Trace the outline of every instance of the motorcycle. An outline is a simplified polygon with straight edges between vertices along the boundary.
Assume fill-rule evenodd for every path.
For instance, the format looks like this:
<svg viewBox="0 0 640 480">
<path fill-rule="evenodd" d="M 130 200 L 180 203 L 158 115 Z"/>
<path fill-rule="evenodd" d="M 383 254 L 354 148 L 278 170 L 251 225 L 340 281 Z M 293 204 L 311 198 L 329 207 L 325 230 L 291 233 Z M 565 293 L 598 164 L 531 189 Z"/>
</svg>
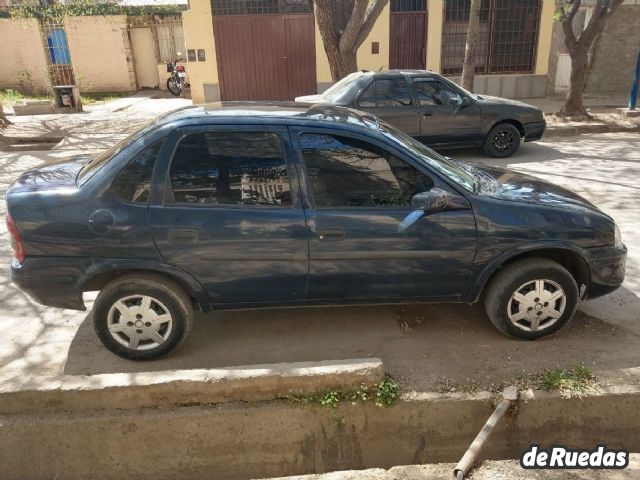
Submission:
<svg viewBox="0 0 640 480">
<path fill-rule="evenodd" d="M 167 63 L 167 72 L 171 74 L 167 80 L 167 89 L 174 95 L 180 97 L 184 97 L 185 93 L 186 79 L 186 73 L 184 65 L 181 65 L 177 63 Z"/>
</svg>

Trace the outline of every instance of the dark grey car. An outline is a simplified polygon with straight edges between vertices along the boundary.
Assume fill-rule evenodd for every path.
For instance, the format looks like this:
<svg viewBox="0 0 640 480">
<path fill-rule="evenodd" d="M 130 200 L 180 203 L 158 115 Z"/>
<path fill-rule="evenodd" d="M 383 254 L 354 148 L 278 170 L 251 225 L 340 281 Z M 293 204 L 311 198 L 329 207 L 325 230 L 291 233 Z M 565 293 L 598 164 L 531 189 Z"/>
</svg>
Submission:
<svg viewBox="0 0 640 480">
<path fill-rule="evenodd" d="M 297 102 L 331 104 L 355 108 L 372 113 L 428 145 L 435 148 L 456 147 L 481 147 L 487 155 L 500 158 L 511 156 L 519 147 L 521 140 L 532 141 L 541 138 L 546 126 L 543 113 L 540 109 L 517 101 L 495 97 L 476 95 L 468 92 L 446 78 L 432 72 L 420 70 L 391 70 L 376 72 L 356 72 L 347 76 L 319 95 L 312 95 L 295 98 Z"/>
</svg>

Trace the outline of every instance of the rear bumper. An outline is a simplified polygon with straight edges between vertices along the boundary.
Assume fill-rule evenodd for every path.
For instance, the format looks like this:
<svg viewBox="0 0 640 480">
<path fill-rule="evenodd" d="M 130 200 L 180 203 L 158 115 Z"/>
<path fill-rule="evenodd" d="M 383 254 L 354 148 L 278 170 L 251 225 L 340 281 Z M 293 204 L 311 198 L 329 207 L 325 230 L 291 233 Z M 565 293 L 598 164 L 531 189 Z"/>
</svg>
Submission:
<svg viewBox="0 0 640 480">
<path fill-rule="evenodd" d="M 527 141 L 534 141 L 540 139 L 543 135 L 546 128 L 546 121 L 541 121 L 543 122 L 529 123 L 524 125 L 524 129 L 525 133 L 524 140 Z"/>
<path fill-rule="evenodd" d="M 27 258 L 25 263 L 21 264 L 14 258 L 11 265 L 11 278 L 12 282 L 37 302 L 41 304 L 53 307 L 77 310 L 86 310 L 82 297 L 82 291 L 78 287 L 78 281 L 86 268 L 86 264 L 75 264 L 70 260 Z"/>
<path fill-rule="evenodd" d="M 611 292 L 620 287 L 624 280 L 625 275 L 627 250 L 624 244 L 621 248 L 611 247 L 602 247 L 587 249 L 587 260 L 590 272 L 590 283 L 582 299 L 589 299 L 596 298 Z"/>
</svg>

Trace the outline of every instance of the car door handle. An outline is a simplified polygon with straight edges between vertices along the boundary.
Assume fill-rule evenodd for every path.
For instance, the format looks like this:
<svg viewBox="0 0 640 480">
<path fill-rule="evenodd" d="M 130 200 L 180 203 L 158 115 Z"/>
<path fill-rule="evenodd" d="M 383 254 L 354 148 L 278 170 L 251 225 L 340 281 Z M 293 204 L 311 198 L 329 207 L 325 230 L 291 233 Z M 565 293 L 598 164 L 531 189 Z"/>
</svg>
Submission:
<svg viewBox="0 0 640 480">
<path fill-rule="evenodd" d="M 182 229 L 173 229 L 169 231 L 168 238 L 170 242 L 175 242 L 196 241 L 198 238 L 198 233 L 196 230 Z"/>
<path fill-rule="evenodd" d="M 426 112 L 424 113 L 423 114 L 423 118 L 429 117 L 433 115 L 434 114 L 430 112 Z"/>
<path fill-rule="evenodd" d="M 344 229 L 340 228 L 332 228 L 328 229 L 323 229 L 319 230 L 317 234 L 319 240 L 326 241 L 338 241 L 344 239 Z"/>
</svg>

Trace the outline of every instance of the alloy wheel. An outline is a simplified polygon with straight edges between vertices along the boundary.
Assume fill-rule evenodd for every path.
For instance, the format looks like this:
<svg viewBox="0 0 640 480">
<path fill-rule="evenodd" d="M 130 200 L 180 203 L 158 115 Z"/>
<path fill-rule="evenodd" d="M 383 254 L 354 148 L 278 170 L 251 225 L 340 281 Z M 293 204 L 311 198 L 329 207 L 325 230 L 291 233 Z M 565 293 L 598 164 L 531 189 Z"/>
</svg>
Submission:
<svg viewBox="0 0 640 480">
<path fill-rule="evenodd" d="M 515 137 L 513 133 L 505 130 L 497 131 L 492 140 L 492 144 L 497 151 L 504 153 L 512 149 L 514 145 L 515 141 Z"/>
</svg>

